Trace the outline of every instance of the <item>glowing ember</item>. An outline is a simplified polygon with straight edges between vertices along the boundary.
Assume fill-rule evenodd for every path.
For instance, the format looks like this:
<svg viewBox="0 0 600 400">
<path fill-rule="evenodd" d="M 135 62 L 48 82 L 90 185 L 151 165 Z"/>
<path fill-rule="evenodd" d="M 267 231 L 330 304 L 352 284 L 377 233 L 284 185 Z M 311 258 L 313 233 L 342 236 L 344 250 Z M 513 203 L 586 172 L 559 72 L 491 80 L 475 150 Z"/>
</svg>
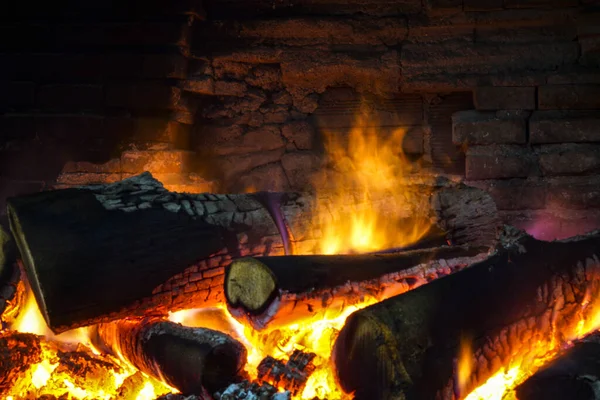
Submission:
<svg viewBox="0 0 600 400">
<path fill-rule="evenodd" d="M 573 341 L 580 339 L 600 329 L 600 286 L 593 289 L 588 289 L 585 294 L 584 299 L 579 306 L 578 313 L 579 318 L 576 318 L 572 321 L 551 321 L 552 331 L 550 335 L 545 335 L 539 332 L 531 332 L 535 340 L 529 340 L 534 344 L 512 354 L 508 363 L 492 375 L 482 384 L 471 391 L 463 400 L 507 400 L 515 398 L 514 389 L 534 374 L 542 367 L 558 356 L 560 352 L 571 345 Z M 469 362 L 474 362 L 472 358 Z"/>
<path fill-rule="evenodd" d="M 66 396 L 72 399 L 106 399 L 123 398 L 124 391 L 133 395 L 124 397 L 139 400 L 152 400 L 163 394 L 174 392 L 171 388 L 149 377 L 145 377 L 131 385 L 126 385 L 129 378 L 139 373 L 132 367 L 110 356 L 102 355 L 91 343 L 87 329 L 82 328 L 55 335 L 48 328 L 38 308 L 30 288 L 26 284 L 25 300 L 10 330 L 18 332 L 39 335 L 41 361 L 30 365 L 25 373 L 19 374 L 6 394 L 6 398 L 20 399 L 25 398 L 38 398 L 45 395 L 52 395 L 57 397 Z M 11 335 L 7 331 L 2 334 Z"/>
<path fill-rule="evenodd" d="M 347 138 L 341 139 L 339 134 L 325 133 L 325 145 L 328 156 L 334 169 L 341 173 L 332 180 L 328 173 L 319 174 L 315 179 L 315 186 L 320 194 L 316 207 L 316 214 L 313 218 L 312 225 L 321 229 L 323 235 L 316 253 L 325 254 L 360 253 L 396 247 L 404 247 L 415 243 L 428 232 L 431 226 L 429 220 L 413 221 L 409 224 L 401 222 L 409 214 L 408 210 L 428 201 L 430 192 L 425 189 L 415 192 L 408 189 L 408 176 L 413 166 L 403 152 L 403 142 L 406 132 L 402 129 L 398 129 L 386 135 L 373 126 L 373 121 L 363 116 L 358 118 Z"/>
</svg>

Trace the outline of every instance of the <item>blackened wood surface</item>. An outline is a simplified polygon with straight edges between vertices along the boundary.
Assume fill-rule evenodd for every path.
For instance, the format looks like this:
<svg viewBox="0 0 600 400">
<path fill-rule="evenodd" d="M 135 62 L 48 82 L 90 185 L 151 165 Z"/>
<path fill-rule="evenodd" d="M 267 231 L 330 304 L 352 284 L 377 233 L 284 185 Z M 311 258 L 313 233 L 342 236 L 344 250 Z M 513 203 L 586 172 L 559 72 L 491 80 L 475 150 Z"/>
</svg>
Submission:
<svg viewBox="0 0 600 400">
<path fill-rule="evenodd" d="M 234 316 L 249 322 L 257 329 L 264 328 L 267 324 L 315 316 L 329 308 L 361 302 L 362 296 L 370 296 L 382 300 L 420 285 L 428 281 L 453 272 L 485 258 L 488 248 L 473 248 L 456 246 L 400 252 L 395 254 L 361 255 L 318 255 L 262 257 L 234 260 L 231 266 L 226 270 L 225 291 L 229 309 Z M 261 279 L 269 282 L 256 282 Z"/>
<path fill-rule="evenodd" d="M 245 347 L 232 337 L 221 332 L 205 328 L 191 328 L 158 318 L 148 317 L 115 321 L 107 324 L 101 324 L 95 329 L 101 345 L 109 348 L 113 353 L 122 357 L 141 371 L 167 383 L 184 393 L 202 393 L 205 387 L 211 394 L 232 382 L 245 365 L 247 354 Z"/>
<path fill-rule="evenodd" d="M 600 398 L 599 388 L 600 384 L 600 338 L 597 333 L 579 342 L 572 347 L 516 388 L 516 392 L 518 400 L 595 400 Z"/>
<path fill-rule="evenodd" d="M 580 318 L 591 317 L 589 309 L 582 307 L 586 293 L 594 298 L 600 293 L 600 233 L 596 232 L 583 237 L 561 242 L 541 242 L 525 234 L 509 239 L 511 229 L 507 229 L 502 246 L 488 259 L 455 274 L 442 278 L 401 295 L 356 312 L 349 317 L 335 344 L 334 356 L 337 373 L 343 389 L 348 392 L 355 392 L 357 399 L 385 399 L 396 396 L 404 396 L 408 399 L 450 399 L 465 395 L 511 361 L 511 355 L 527 350 L 539 340 L 550 340 L 553 334 L 560 335 L 562 324 L 576 325 Z M 470 337 L 476 364 L 469 385 L 460 393 L 454 382 L 456 373 L 454 369 L 459 352 L 459 341 L 465 337 Z M 550 321 L 556 321 L 556 334 Z M 566 340 L 558 335 L 557 340 Z"/>
</svg>

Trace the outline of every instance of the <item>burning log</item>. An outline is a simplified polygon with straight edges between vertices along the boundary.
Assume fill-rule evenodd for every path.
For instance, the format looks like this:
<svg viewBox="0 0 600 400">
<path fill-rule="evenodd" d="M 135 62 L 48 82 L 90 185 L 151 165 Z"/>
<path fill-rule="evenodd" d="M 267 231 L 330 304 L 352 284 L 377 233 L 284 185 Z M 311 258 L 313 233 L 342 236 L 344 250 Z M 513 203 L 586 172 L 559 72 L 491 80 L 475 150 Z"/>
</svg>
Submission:
<svg viewBox="0 0 600 400">
<path fill-rule="evenodd" d="M 559 242 L 543 242 L 508 227 L 495 253 L 486 260 L 457 273 L 435 281 L 409 292 L 353 313 L 347 320 L 335 344 L 333 355 L 338 378 L 344 391 L 355 393 L 357 399 L 385 399 L 406 396 L 417 399 L 447 399 L 462 398 L 504 367 L 514 367 L 518 378 L 519 368 L 533 368 L 529 358 L 544 355 L 550 350 L 551 344 L 561 345 L 581 329 L 580 321 L 590 321 L 599 308 L 591 306 L 589 299 L 596 299 L 600 293 L 600 232 Z"/>
<path fill-rule="evenodd" d="M 56 333 L 70 329 L 152 312 L 156 313 L 216 305 L 224 300 L 223 292 L 224 268 L 236 257 L 278 255 L 299 251 L 319 241 L 318 230 L 309 223 L 314 212 L 314 199 L 310 196 L 294 194 L 267 193 L 227 195 L 171 193 L 149 174 L 145 173 L 113 184 L 45 192 L 8 199 L 8 214 L 11 228 L 25 265 L 25 271 L 47 324 Z M 478 245 L 490 245 L 496 234 L 498 219 L 494 202 L 488 194 L 478 189 L 446 183 L 436 188 L 431 205 L 428 197 L 412 211 L 421 220 L 431 221 L 434 227 L 421 241 L 430 244 L 440 231 L 447 233 L 441 237 L 459 245 L 469 239 Z"/>
<path fill-rule="evenodd" d="M 598 399 L 598 387 L 600 387 L 600 337 L 597 333 L 576 343 L 559 357 L 545 366 L 538 372 L 516 388 L 516 392 L 518 400 L 593 400 Z"/>
<path fill-rule="evenodd" d="M 258 380 L 263 383 L 267 383 L 276 387 L 282 387 L 289 391 L 293 395 L 299 394 L 304 387 L 309 376 L 313 373 L 315 369 L 313 361 L 316 356 L 314 353 L 305 353 L 299 350 L 294 350 L 287 363 L 269 356 L 262 360 L 257 369 L 258 373 Z"/>
<path fill-rule="evenodd" d="M 400 252 L 395 254 L 294 256 L 279 256 L 236 259 L 226 270 L 225 293 L 229 311 L 238 319 L 246 320 L 256 329 L 261 329 L 272 323 L 285 324 L 340 311 L 349 305 L 360 303 L 369 297 L 379 301 L 404 292 L 437 278 L 487 258 L 487 249 L 456 246 Z"/>
<path fill-rule="evenodd" d="M 24 261 L 26 272 L 43 315 L 50 328 L 57 333 L 76 327 L 118 319 L 148 311 L 159 312 L 215 304 L 221 300 L 223 265 L 237 255 L 278 253 L 282 248 L 280 236 L 267 210 L 254 198 L 247 196 L 186 195 L 169 192 L 148 173 L 113 184 L 76 189 L 51 191 L 10 199 L 8 209 L 10 225 Z"/>
<path fill-rule="evenodd" d="M 207 328 L 190 328 L 158 318 L 149 317 L 122 320 L 100 325 L 96 328 L 97 339 L 102 347 L 107 348 L 114 354 L 120 356 L 141 371 L 166 383 L 184 393 L 204 393 L 204 387 L 212 393 L 232 382 L 246 363 L 247 352 L 243 345 L 228 335 Z"/>
</svg>

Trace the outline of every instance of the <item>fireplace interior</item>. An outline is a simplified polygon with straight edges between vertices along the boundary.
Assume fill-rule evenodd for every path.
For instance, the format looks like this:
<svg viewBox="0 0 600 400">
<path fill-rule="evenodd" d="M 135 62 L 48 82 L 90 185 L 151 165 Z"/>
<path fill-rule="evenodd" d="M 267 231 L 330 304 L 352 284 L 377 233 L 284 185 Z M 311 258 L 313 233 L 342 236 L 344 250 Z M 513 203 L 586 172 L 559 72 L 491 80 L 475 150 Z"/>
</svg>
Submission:
<svg viewBox="0 0 600 400">
<path fill-rule="evenodd" d="M 8 399 L 323 400 L 372 399 L 437 400 L 600 400 L 600 338 L 600 5 L 595 0 L 268 0 L 62 1 L 33 5 L 25 2 L 5 5 L 0 20 L 0 320 L 0 397 Z"/>
</svg>

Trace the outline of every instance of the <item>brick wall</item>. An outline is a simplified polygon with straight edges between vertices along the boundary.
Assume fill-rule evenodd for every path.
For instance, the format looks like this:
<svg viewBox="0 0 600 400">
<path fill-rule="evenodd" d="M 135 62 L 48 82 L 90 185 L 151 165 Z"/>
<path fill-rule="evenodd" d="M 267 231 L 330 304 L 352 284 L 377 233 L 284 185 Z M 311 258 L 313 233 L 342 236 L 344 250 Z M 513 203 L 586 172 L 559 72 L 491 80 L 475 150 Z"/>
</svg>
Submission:
<svg viewBox="0 0 600 400">
<path fill-rule="evenodd" d="M 547 227 L 540 235 L 553 238 L 597 226 L 599 149 L 597 145 L 600 74 L 600 7 L 590 0 L 367 0 L 353 1 L 331 0 L 197 0 L 116 2 L 97 0 L 82 3 L 72 0 L 34 8 L 15 5 L 0 17 L 3 42 L 0 53 L 0 197 L 44 188 L 112 181 L 147 169 L 178 190 L 300 190 L 310 188 L 310 173 L 324 168 L 321 136 L 324 130 L 346 131 L 355 112 L 365 102 L 382 132 L 400 127 L 409 129 L 404 150 L 427 172 L 450 174 L 491 191 L 507 221 L 532 228 Z"/>
</svg>

